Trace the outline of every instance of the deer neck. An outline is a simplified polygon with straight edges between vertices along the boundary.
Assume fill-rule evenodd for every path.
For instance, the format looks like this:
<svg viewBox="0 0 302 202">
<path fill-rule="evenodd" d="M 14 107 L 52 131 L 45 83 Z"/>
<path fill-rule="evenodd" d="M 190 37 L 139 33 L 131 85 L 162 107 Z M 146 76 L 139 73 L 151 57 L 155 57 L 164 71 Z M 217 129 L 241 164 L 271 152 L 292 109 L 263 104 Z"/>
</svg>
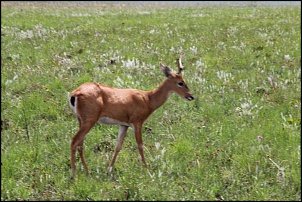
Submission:
<svg viewBox="0 0 302 202">
<path fill-rule="evenodd" d="M 150 105 L 153 111 L 154 110 L 155 110 L 161 106 L 165 103 L 169 96 L 172 92 L 168 86 L 168 80 L 166 79 L 165 81 L 161 83 L 159 87 L 149 92 Z"/>
</svg>

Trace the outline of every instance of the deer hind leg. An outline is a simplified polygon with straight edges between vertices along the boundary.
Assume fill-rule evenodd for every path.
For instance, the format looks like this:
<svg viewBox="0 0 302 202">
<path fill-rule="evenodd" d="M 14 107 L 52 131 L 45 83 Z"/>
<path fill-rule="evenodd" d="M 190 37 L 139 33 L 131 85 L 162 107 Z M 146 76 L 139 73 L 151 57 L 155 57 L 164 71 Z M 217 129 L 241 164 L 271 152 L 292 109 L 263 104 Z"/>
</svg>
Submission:
<svg viewBox="0 0 302 202">
<path fill-rule="evenodd" d="M 127 133 L 128 126 L 122 125 L 119 126 L 118 138 L 115 151 L 114 154 L 114 155 L 111 161 L 108 169 L 107 174 L 110 174 L 112 171 L 113 166 L 115 162 L 117 156 L 122 147 L 123 141 Z"/>
<path fill-rule="evenodd" d="M 76 168 L 75 163 L 76 157 L 76 153 L 77 147 L 80 154 L 82 162 L 85 168 L 87 173 L 89 173 L 88 168 L 85 161 L 84 157 L 83 148 L 83 144 L 85 135 L 87 134 L 94 125 L 95 123 L 95 121 L 88 121 L 84 123 L 80 122 L 80 126 L 78 131 L 73 137 L 71 141 L 71 179 L 74 177 Z"/>
<path fill-rule="evenodd" d="M 84 155 L 84 148 L 83 144 L 85 139 L 85 137 L 81 140 L 83 141 L 80 141 L 77 147 L 77 149 L 79 153 L 81 160 L 82 163 L 86 171 L 86 174 L 89 175 L 89 170 L 86 163 Z"/>
</svg>

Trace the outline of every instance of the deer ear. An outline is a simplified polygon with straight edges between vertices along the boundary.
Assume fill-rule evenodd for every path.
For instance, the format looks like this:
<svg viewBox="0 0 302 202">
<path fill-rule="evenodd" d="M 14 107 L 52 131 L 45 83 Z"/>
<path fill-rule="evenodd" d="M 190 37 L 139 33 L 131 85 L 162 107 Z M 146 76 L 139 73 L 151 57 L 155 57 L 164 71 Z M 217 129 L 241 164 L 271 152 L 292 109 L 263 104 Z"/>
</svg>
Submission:
<svg viewBox="0 0 302 202">
<path fill-rule="evenodd" d="M 170 68 L 166 66 L 161 63 L 160 62 L 160 66 L 162 71 L 167 78 L 171 78 L 171 69 Z"/>
</svg>

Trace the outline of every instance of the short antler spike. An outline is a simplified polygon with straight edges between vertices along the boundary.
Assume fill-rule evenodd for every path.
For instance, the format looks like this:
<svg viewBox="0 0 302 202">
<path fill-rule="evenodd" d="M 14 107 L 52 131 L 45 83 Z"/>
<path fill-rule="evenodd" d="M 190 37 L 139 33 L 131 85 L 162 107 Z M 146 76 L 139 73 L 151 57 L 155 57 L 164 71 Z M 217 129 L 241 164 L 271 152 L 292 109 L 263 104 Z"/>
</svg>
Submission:
<svg viewBox="0 0 302 202">
<path fill-rule="evenodd" d="M 178 67 L 178 74 L 180 74 L 183 69 L 184 71 L 184 66 L 182 64 L 181 60 L 183 55 L 180 55 L 179 59 L 177 59 Z"/>
</svg>

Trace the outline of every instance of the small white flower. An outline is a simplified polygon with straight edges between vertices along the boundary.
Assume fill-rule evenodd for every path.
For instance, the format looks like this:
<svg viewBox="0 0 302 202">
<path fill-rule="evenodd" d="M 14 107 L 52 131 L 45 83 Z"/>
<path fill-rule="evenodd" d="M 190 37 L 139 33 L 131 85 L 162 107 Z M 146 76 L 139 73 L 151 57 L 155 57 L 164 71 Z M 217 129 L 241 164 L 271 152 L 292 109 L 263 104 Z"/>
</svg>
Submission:
<svg viewBox="0 0 302 202">
<path fill-rule="evenodd" d="M 285 55 L 284 58 L 286 60 L 290 60 L 292 58 L 288 55 Z"/>
<path fill-rule="evenodd" d="M 163 156 L 166 150 L 166 148 L 164 147 L 161 152 L 162 157 Z"/>
<path fill-rule="evenodd" d="M 160 178 L 161 177 L 163 172 L 159 170 L 158 177 Z"/>
<path fill-rule="evenodd" d="M 7 80 L 5 83 L 5 85 L 7 85 L 13 83 L 13 81 L 11 80 Z"/>
<path fill-rule="evenodd" d="M 160 146 L 160 144 L 161 143 L 157 142 L 155 144 L 156 149 L 158 150 Z"/>
<path fill-rule="evenodd" d="M 238 108 L 237 106 L 236 111 L 240 112 L 242 110 L 239 106 Z"/>
</svg>

